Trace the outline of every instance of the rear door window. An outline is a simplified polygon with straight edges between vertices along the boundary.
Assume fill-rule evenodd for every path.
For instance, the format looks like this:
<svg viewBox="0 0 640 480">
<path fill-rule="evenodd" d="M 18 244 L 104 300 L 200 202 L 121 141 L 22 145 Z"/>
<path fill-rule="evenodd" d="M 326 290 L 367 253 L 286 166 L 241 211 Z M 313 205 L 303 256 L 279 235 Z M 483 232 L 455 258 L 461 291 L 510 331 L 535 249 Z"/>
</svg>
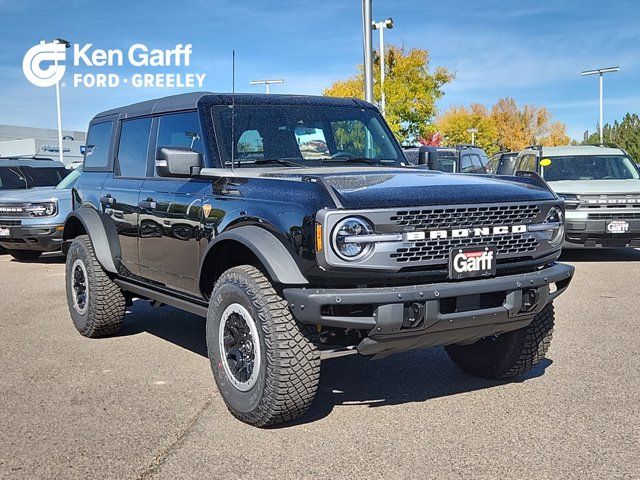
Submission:
<svg viewBox="0 0 640 480">
<path fill-rule="evenodd" d="M 109 153 L 111 141 L 112 127 L 113 124 L 110 120 L 109 122 L 99 123 L 91 125 L 88 133 L 87 144 L 85 148 L 85 153 L 84 166 L 90 168 L 104 168 L 108 166 L 109 160 Z"/>
<path fill-rule="evenodd" d="M 117 158 L 119 175 L 124 177 L 141 178 L 146 176 L 148 151 L 152 120 L 151 118 L 143 118 L 134 120 L 124 121 L 122 124 L 118 149 L 118 154 Z"/>
</svg>

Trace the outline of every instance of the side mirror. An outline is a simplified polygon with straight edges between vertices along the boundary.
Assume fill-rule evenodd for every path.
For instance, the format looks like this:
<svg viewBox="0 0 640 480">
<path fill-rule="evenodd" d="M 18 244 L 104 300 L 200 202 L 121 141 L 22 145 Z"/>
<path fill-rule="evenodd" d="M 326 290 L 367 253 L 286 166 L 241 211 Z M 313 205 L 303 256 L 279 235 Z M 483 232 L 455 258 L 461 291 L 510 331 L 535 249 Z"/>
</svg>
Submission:
<svg viewBox="0 0 640 480">
<path fill-rule="evenodd" d="M 169 177 L 173 176 L 184 177 L 188 177 L 197 174 L 199 170 L 203 168 L 204 164 L 202 154 L 188 147 L 179 147 L 174 146 L 170 147 L 158 147 L 156 151 L 156 158 L 155 163 L 157 174 L 162 177 Z"/>
<path fill-rule="evenodd" d="M 422 146 L 419 148 L 418 159 L 418 165 L 427 165 L 431 169 L 435 169 L 435 165 L 437 157 L 437 148 L 432 146 Z"/>
</svg>

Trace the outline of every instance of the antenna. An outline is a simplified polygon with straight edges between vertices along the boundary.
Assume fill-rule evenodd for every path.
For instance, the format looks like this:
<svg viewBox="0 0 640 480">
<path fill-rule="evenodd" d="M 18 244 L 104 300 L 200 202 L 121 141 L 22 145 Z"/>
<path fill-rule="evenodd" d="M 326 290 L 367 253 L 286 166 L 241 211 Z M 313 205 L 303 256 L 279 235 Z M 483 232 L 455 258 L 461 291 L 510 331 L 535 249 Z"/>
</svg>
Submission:
<svg viewBox="0 0 640 480">
<path fill-rule="evenodd" d="M 231 130 L 231 168 L 232 172 L 234 171 L 235 155 L 235 148 L 234 144 L 235 140 L 235 48 L 232 51 L 232 107 Z"/>
</svg>

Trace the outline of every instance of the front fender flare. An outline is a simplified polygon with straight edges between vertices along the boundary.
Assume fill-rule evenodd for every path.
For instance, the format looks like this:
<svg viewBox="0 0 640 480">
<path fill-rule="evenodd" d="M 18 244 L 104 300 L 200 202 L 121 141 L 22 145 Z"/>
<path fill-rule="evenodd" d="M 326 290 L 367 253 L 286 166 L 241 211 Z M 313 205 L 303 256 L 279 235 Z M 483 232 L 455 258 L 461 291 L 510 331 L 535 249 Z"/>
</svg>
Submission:
<svg viewBox="0 0 640 480">
<path fill-rule="evenodd" d="M 121 256 L 121 251 L 116 229 L 112 222 L 111 218 L 100 215 L 92 208 L 81 208 L 70 213 L 65 221 L 65 226 L 63 238 L 66 242 L 73 239 L 68 232 L 67 226 L 72 222 L 80 222 L 84 228 L 92 243 L 98 261 L 104 269 L 111 273 L 117 273 L 117 263 Z"/>
<path fill-rule="evenodd" d="M 275 282 L 287 285 L 308 285 L 308 281 L 302 274 L 293 257 L 282 243 L 271 233 L 265 229 L 255 226 L 241 226 L 223 233 L 213 239 L 208 246 L 203 257 L 200 269 L 199 276 L 201 280 L 203 273 L 203 267 L 210 252 L 217 244 L 226 240 L 233 240 L 247 246 L 260 261 Z"/>
</svg>

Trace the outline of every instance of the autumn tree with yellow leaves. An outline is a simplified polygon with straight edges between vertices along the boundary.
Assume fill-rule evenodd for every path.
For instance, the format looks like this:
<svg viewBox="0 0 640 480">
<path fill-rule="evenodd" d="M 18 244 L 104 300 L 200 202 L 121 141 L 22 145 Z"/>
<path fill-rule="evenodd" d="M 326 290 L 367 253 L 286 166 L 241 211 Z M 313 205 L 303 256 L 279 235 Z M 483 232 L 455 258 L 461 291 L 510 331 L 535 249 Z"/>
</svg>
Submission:
<svg viewBox="0 0 640 480">
<path fill-rule="evenodd" d="M 436 113 L 436 101 L 443 96 L 443 86 L 453 80 L 453 74 L 444 68 L 438 67 L 432 73 L 429 69 L 429 56 L 427 50 L 417 49 L 407 49 L 403 46 L 390 45 L 385 52 L 386 73 L 384 87 L 386 102 L 385 117 L 393 132 L 401 143 L 414 141 L 427 135 L 432 128 L 432 123 Z M 357 74 L 347 79 L 338 81 L 323 91 L 323 95 L 330 96 L 364 98 L 363 66 L 359 65 Z M 380 57 L 375 53 L 374 58 L 374 98 L 377 103 L 381 99 L 380 76 Z"/>
<path fill-rule="evenodd" d="M 482 105 L 473 104 L 469 107 L 453 107 L 436 119 L 436 127 L 443 137 L 445 145 L 451 145 L 470 142 L 469 128 L 477 128 L 476 144 L 485 149 L 489 155 L 502 150 L 518 151 L 530 145 L 539 144 L 548 146 L 565 145 L 569 143 L 571 139 L 567 136 L 565 125 L 560 122 L 552 122 L 550 114 L 546 108 L 529 105 L 518 106 L 514 98 L 504 98 L 499 100 L 490 110 Z"/>
</svg>

